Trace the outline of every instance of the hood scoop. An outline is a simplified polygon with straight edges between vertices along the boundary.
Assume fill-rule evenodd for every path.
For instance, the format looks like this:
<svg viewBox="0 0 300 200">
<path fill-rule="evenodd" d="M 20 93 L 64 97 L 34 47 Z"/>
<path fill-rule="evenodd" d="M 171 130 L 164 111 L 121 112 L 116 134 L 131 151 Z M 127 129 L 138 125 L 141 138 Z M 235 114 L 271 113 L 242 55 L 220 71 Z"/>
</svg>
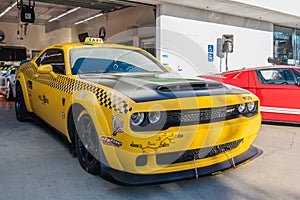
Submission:
<svg viewBox="0 0 300 200">
<path fill-rule="evenodd" d="M 195 83 L 190 83 L 178 84 L 162 85 L 158 87 L 157 88 L 158 91 L 163 92 L 172 92 L 189 91 L 193 91 L 209 89 L 213 89 L 222 88 L 223 86 L 223 84 L 222 83 L 214 82 L 199 82 Z"/>
</svg>

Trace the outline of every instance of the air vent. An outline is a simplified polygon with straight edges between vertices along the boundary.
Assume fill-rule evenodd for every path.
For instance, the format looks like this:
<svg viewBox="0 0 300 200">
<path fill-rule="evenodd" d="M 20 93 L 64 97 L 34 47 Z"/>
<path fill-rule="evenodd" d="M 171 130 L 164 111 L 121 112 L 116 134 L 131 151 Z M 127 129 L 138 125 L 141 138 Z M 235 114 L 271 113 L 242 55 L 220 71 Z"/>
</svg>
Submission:
<svg viewBox="0 0 300 200">
<path fill-rule="evenodd" d="M 199 90 L 206 89 L 207 87 L 206 83 L 195 83 L 191 84 L 186 84 L 172 85 L 168 85 L 160 86 L 156 89 L 162 92 L 169 92 L 184 91 Z"/>
<path fill-rule="evenodd" d="M 242 141 L 243 140 L 239 140 L 231 142 L 228 143 L 215 146 L 208 147 L 197 149 L 192 150 L 188 150 L 184 152 L 176 152 L 168 153 L 158 154 L 156 159 L 158 164 L 160 165 L 164 165 L 180 163 L 187 162 L 200 159 L 213 157 L 225 152 L 228 151 L 232 150 L 238 147 Z"/>
<path fill-rule="evenodd" d="M 205 83 L 207 82 L 202 82 L 200 83 L 183 84 L 179 84 L 175 85 L 175 84 L 170 85 L 166 85 L 160 86 L 156 89 L 159 90 L 161 92 L 171 92 L 188 91 L 192 91 L 199 90 L 210 89 L 219 88 L 223 87 L 223 84 L 217 82 L 213 82 Z"/>
</svg>

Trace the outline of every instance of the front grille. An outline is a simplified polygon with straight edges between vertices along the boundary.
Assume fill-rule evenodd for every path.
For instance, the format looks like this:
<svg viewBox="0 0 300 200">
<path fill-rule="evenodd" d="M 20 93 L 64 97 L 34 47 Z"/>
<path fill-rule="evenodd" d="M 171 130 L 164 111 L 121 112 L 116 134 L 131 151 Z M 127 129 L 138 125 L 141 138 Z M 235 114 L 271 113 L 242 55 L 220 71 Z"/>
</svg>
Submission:
<svg viewBox="0 0 300 200">
<path fill-rule="evenodd" d="M 163 165 L 179 163 L 191 161 L 206 158 L 212 157 L 235 148 L 240 144 L 242 140 L 238 140 L 233 142 L 232 142 L 215 146 L 185 151 L 168 153 L 160 154 L 157 155 L 157 162 L 159 165 Z"/>
<path fill-rule="evenodd" d="M 174 124 L 182 125 L 199 124 L 212 122 L 221 121 L 234 118 L 239 114 L 237 110 L 237 105 L 232 105 L 234 106 L 221 107 L 211 108 L 192 110 L 175 111 L 171 111 L 167 112 L 167 123 Z"/>
<path fill-rule="evenodd" d="M 238 108 L 239 104 L 235 105 L 219 107 L 209 108 L 196 109 L 184 110 L 174 110 L 170 111 L 162 112 L 162 119 L 159 123 L 155 124 L 151 124 L 146 120 L 139 126 L 133 126 L 131 123 L 131 129 L 138 132 L 143 131 L 150 131 L 165 130 L 171 127 L 186 126 L 200 124 L 204 124 L 224 121 L 233 119 L 238 118 L 243 116 L 246 117 L 252 117 L 258 113 L 258 103 L 256 100 L 256 110 L 252 112 L 248 112 L 240 113 L 238 112 Z"/>
</svg>

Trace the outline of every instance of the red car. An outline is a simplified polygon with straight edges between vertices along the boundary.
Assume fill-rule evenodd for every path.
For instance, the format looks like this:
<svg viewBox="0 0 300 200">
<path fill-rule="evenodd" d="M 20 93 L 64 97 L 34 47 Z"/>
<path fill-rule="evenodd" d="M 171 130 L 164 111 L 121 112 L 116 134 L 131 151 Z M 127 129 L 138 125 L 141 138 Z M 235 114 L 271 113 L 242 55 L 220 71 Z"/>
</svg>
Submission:
<svg viewBox="0 0 300 200">
<path fill-rule="evenodd" d="M 201 77 L 211 79 L 229 84 L 243 88 L 255 94 L 260 98 L 261 102 L 261 107 L 260 107 L 263 120 L 266 121 L 272 121 L 285 122 L 300 123 L 300 105 L 299 101 L 300 97 L 300 67 L 290 66 L 267 66 L 257 68 L 245 69 L 237 71 L 232 71 L 223 73 L 218 76 L 199 76 Z"/>
</svg>

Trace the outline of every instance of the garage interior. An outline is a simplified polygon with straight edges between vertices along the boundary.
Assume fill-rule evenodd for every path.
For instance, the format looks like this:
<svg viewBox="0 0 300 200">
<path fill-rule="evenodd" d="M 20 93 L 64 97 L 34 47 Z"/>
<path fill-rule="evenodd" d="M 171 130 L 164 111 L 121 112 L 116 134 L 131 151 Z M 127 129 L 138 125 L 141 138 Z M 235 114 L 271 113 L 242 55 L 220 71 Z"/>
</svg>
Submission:
<svg viewBox="0 0 300 200">
<path fill-rule="evenodd" d="M 150 5 L 128 1 L 124 1 L 70 0 L 63 1 L 55 0 L 0 0 L 0 29 L 3 34 L 3 38 L 0 45 L 12 47 L 26 47 L 27 51 L 26 59 L 31 59 L 42 49 L 50 45 L 60 43 L 70 43 L 79 42 L 80 38 L 88 36 L 93 37 L 99 37 L 99 34 L 104 34 L 106 40 L 111 43 L 115 43 L 138 46 L 153 52 L 155 41 L 155 30 L 141 32 L 137 31 L 138 28 L 149 27 L 155 27 L 155 5 Z M 34 23 L 21 22 L 21 12 L 20 5 L 32 7 L 34 10 L 35 18 Z M 2 62 L 7 60 L 0 59 Z"/>
</svg>

